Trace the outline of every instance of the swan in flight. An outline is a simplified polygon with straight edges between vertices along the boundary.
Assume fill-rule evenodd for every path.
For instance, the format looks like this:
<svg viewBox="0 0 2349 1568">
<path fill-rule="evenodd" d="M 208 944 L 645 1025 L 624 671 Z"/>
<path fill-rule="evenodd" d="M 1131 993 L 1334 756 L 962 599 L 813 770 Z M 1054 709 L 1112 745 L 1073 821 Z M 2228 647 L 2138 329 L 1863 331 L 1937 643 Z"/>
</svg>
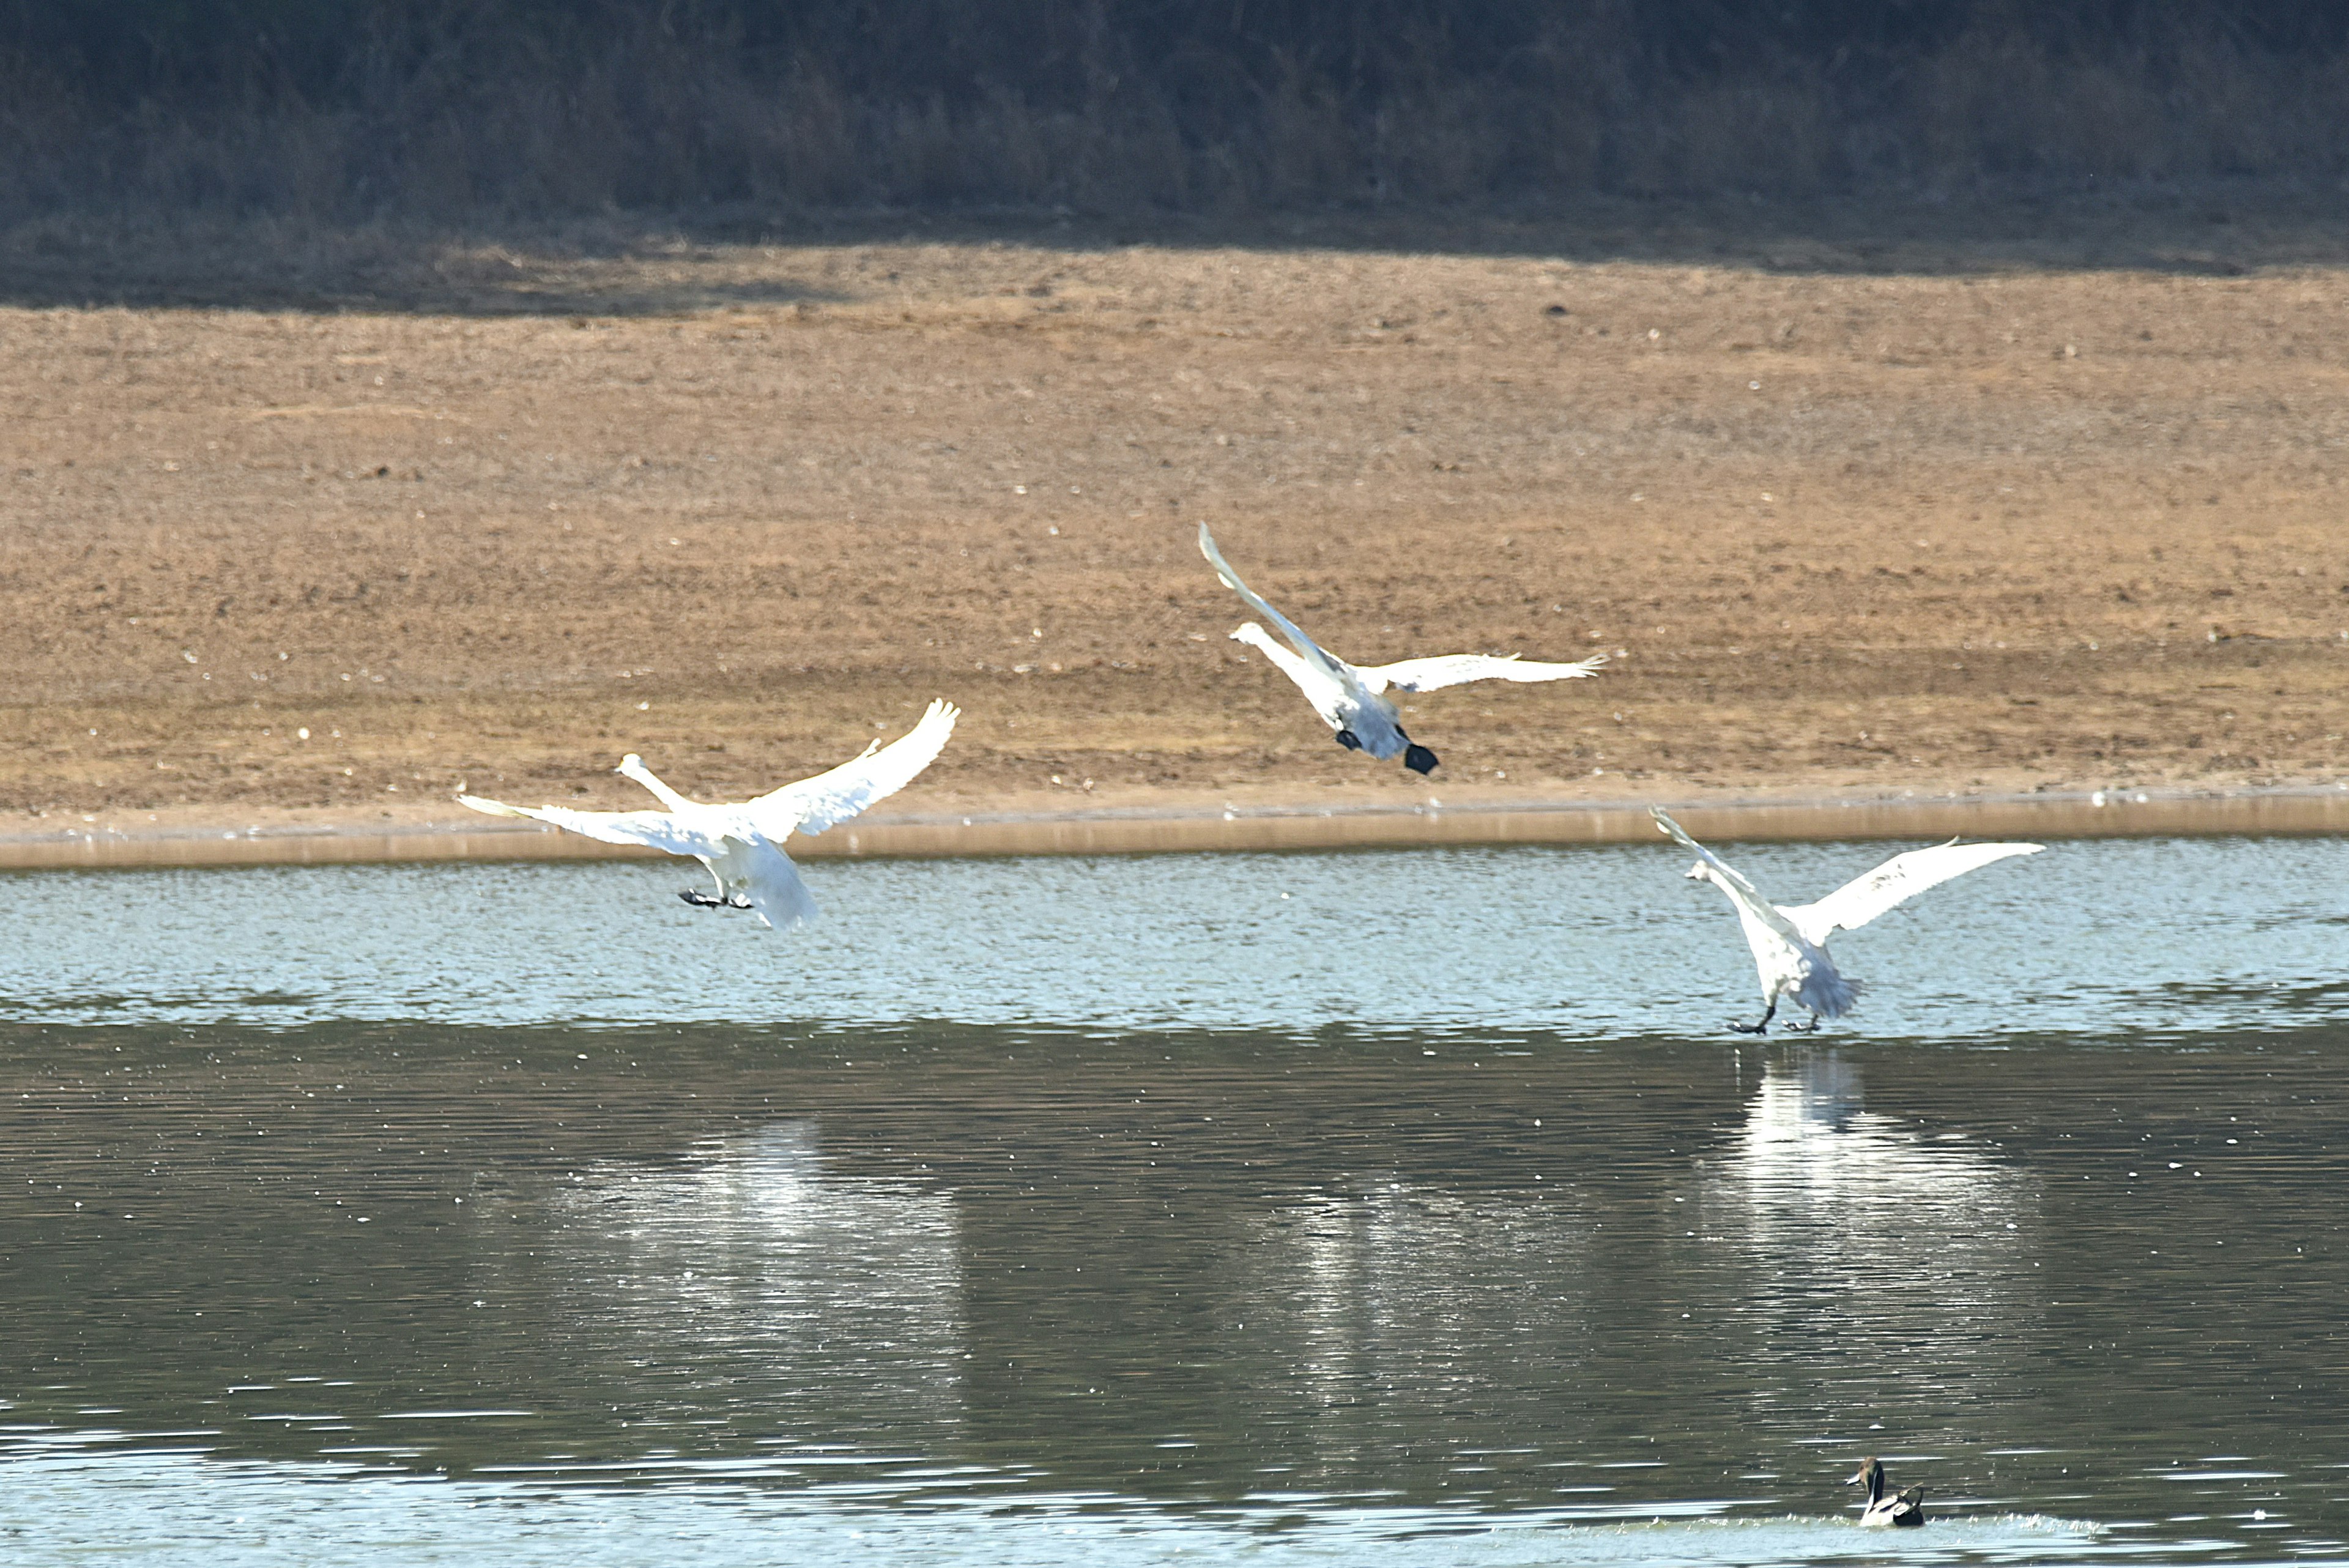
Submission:
<svg viewBox="0 0 2349 1568">
<path fill-rule="evenodd" d="M 522 807 L 464 794 L 460 803 L 485 814 L 535 819 L 608 843 L 643 845 L 700 860 L 718 882 L 717 896 L 688 889 L 678 896 L 697 907 L 752 909 L 771 929 L 787 929 L 816 913 L 814 902 L 780 844 L 793 832 L 815 835 L 860 813 L 906 785 L 936 757 L 953 731 L 959 709 L 935 700 L 911 732 L 885 747 L 874 742 L 852 761 L 744 803 L 696 803 L 652 774 L 636 754 L 627 754 L 615 771 L 642 784 L 663 803 L 667 811 L 594 812 L 556 806 Z"/>
<path fill-rule="evenodd" d="M 1571 663 L 1522 661 L 1516 656 L 1452 655 L 1404 660 L 1376 667 L 1355 667 L 1324 650 L 1242 581 L 1225 560 L 1204 522 L 1199 528 L 1199 547 L 1222 581 L 1276 628 L 1288 647 L 1283 647 L 1254 621 L 1244 624 L 1228 635 L 1234 639 L 1255 647 L 1296 684 L 1347 750 L 1363 750 L 1382 762 L 1401 754 L 1407 768 L 1424 775 L 1439 764 L 1434 753 L 1409 740 L 1385 691 L 1424 692 L 1478 680 L 1537 682 L 1591 676 L 1606 660 L 1603 655 Z"/>
<path fill-rule="evenodd" d="M 1651 807 L 1660 829 L 1700 858 L 1685 876 L 1712 883 L 1724 892 L 1734 906 L 1755 961 L 1766 1007 L 1758 1023 L 1729 1024 L 1738 1033 L 1764 1033 L 1782 997 L 1790 997 L 1811 1012 L 1809 1023 L 1787 1026 L 1799 1033 L 1816 1031 L 1822 1019 L 1840 1017 L 1856 1004 L 1857 986 L 1840 973 L 1824 947 L 1829 935 L 1838 929 L 1856 929 L 1921 891 L 2000 859 L 2039 852 L 2044 846 L 2021 843 L 1944 844 L 1899 855 L 1808 906 L 1785 907 L 1770 904 L 1748 879 L 1694 840 L 1661 808 Z"/>
</svg>

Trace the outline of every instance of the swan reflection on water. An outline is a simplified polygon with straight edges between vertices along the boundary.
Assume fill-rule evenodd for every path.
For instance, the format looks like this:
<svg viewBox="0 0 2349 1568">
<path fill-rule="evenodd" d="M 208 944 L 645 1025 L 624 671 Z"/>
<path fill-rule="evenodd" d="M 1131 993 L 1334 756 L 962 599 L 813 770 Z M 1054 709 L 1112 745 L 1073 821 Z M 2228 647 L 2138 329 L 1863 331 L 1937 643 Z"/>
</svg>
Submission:
<svg viewBox="0 0 2349 1568">
<path fill-rule="evenodd" d="M 1832 1050 L 1801 1052 L 1770 1061 L 1725 1164 L 1707 1185 L 1707 1213 L 1740 1255 L 1775 1360 L 1816 1363 L 1869 1381 L 1868 1402 L 1933 1397 L 1942 1376 L 1966 1361 L 2012 1363 L 2016 1335 L 2039 1321 L 2040 1292 L 2032 1279 L 2039 1231 L 2037 1198 L 2018 1173 L 1984 1155 L 1970 1134 L 1933 1130 L 1866 1108 L 1858 1065 Z M 1840 1393 L 1845 1417 L 1858 1413 Z"/>
<path fill-rule="evenodd" d="M 665 1373 L 697 1383 L 761 1385 L 784 1406 L 832 1387 L 855 1386 L 861 1407 L 933 1423 L 957 1415 L 964 1346 L 960 1227 L 952 1200 L 942 1195 L 835 1175 L 826 1165 L 813 1120 L 792 1120 L 698 1145 L 683 1161 L 605 1160 L 588 1165 L 554 1197 L 564 1314 L 643 1376 Z"/>
<path fill-rule="evenodd" d="M 1382 1183 L 1360 1195 L 1318 1197 L 1266 1214 L 1254 1227 L 1239 1307 L 1266 1351 L 1291 1369 L 1283 1413 L 1301 1423 L 1299 1454 L 1330 1471 L 1389 1462 L 1428 1445 L 1432 1436 L 1465 1421 L 1483 1430 L 1523 1430 L 1553 1417 L 1558 1372 L 1589 1358 L 1592 1333 L 1585 1288 L 1589 1264 L 1588 1220 L 1568 1204 L 1535 1198 L 1457 1194 L 1411 1183 Z"/>
</svg>

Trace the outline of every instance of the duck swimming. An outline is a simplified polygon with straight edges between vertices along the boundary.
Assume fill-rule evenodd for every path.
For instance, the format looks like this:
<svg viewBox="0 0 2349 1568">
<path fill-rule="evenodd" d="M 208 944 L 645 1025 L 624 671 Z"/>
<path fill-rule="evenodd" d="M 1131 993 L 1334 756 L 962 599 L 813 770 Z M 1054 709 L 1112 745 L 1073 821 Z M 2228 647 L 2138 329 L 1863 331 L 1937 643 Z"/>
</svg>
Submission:
<svg viewBox="0 0 2349 1568">
<path fill-rule="evenodd" d="M 1867 1490 L 1867 1499 L 1858 1522 L 1865 1527 L 1920 1527 L 1927 1521 L 1922 1504 L 1924 1487 L 1917 1484 L 1897 1494 L 1887 1494 L 1882 1460 L 1870 1457 L 1845 1485 L 1864 1484 Z"/>
</svg>

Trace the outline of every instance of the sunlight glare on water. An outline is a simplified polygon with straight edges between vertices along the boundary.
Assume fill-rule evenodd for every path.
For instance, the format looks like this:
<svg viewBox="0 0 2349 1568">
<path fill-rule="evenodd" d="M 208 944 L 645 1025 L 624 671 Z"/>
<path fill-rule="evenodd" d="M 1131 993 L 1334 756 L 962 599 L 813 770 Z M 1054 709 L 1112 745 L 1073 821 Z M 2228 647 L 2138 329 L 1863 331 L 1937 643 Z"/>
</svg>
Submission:
<svg viewBox="0 0 2349 1568">
<path fill-rule="evenodd" d="M 1487 1517 L 1433 1511 L 1257 1506 L 1218 1511 L 1212 1518 L 1175 1518 L 1110 1499 L 1031 1499 L 1016 1507 L 954 1505 L 916 1512 L 881 1511 L 844 1500 L 780 1499 L 711 1486 L 578 1494 L 473 1482 L 390 1480 L 357 1475 L 347 1467 L 208 1463 L 168 1454 L 129 1463 L 78 1459 L 0 1466 L 11 1490 L 0 1499 L 0 1532 L 18 1520 L 36 1521 L 45 1537 L 32 1561 L 202 1561 L 219 1568 L 472 1562 L 556 1568 L 714 1568 L 748 1563 L 878 1563 L 1073 1568 L 1127 1563 L 1237 1561 L 1273 1568 L 1341 1563 L 1374 1568 L 1565 1568 L 1581 1564 L 1755 1568 L 1784 1563 L 2013 1564 L 2137 1557 L 2135 1547 L 2066 1521 L 2002 1517 L 1956 1521 L 1891 1553 L 1886 1536 L 1826 1519 L 1711 1520 L 1651 1517 L 1609 1524 L 1571 1512 Z"/>
<path fill-rule="evenodd" d="M 1822 1036 L 1744 1042 L 1719 1026 L 1757 1010 L 1734 918 L 1666 848 L 815 866 L 827 922 L 786 938 L 675 901 L 676 868 L 622 865 L 22 877 L 0 879 L 18 941 L 0 958 L 0 1561 L 16 1563 L 1082 1563 L 1442 1564 L 2349 1561 L 2349 1378 L 2336 1347 L 2349 1274 L 2342 845 L 2286 840 L 2065 846 L 1953 884 L 1836 945 L 1875 992 Z M 1893 846 L 1739 847 L 1763 886 L 1806 898 L 1883 858 Z M 1860 1531 L 1844 1478 L 1871 1451 L 1936 1514 L 1924 1532 Z"/>
</svg>

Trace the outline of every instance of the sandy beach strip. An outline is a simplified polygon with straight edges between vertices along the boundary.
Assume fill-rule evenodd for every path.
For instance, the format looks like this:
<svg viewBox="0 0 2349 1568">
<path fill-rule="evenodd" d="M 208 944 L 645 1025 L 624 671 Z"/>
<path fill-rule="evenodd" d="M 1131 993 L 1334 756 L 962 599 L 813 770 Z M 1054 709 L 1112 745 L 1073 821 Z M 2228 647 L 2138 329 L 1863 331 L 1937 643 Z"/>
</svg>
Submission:
<svg viewBox="0 0 2349 1568">
<path fill-rule="evenodd" d="M 797 859 L 1269 852 L 1481 846 L 1599 846 L 1656 842 L 1646 802 L 1529 801 L 1452 807 L 1309 805 L 872 816 L 787 846 Z M 1720 842 L 2319 835 L 2349 833 L 2349 784 L 2226 792 L 2095 791 L 2087 793 L 1826 798 L 1755 797 L 1664 803 L 1696 835 Z M 80 827 L 0 837 L 0 870 L 660 858 L 659 852 L 603 844 L 542 826 L 427 820 L 389 827 L 356 820 L 269 826 L 182 826 L 146 833 Z"/>
</svg>

